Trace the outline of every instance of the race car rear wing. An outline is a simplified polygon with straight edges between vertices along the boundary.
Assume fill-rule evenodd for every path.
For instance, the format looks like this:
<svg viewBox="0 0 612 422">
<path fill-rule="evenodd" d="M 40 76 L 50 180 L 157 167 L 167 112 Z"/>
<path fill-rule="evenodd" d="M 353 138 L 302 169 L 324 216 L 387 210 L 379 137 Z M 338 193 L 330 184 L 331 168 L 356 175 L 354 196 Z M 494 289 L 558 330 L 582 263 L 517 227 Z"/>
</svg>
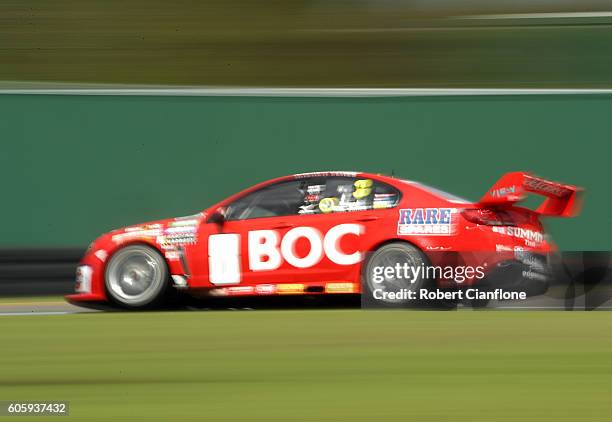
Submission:
<svg viewBox="0 0 612 422">
<path fill-rule="evenodd" d="M 579 213 L 582 200 L 582 189 L 578 187 L 550 181 L 537 177 L 525 172 L 511 172 L 502 176 L 481 199 L 479 204 L 483 206 L 510 206 L 517 202 L 524 200 L 528 193 L 533 193 L 547 197 L 535 211 L 539 214 L 545 216 L 572 217 Z"/>
</svg>

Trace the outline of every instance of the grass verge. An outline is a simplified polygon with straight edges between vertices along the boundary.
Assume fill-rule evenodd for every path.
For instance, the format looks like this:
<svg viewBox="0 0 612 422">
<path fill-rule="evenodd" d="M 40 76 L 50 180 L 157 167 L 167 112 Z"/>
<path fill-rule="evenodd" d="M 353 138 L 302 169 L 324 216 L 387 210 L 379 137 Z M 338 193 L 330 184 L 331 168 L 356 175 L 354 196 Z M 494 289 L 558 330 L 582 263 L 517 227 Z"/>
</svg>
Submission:
<svg viewBox="0 0 612 422">
<path fill-rule="evenodd" d="M 612 321 L 608 313 L 532 312 L 431 312 L 337 310 L 309 311 L 248 311 L 84 314 L 0 318 L 0 400 L 69 400 L 72 419 L 93 421 L 124 420 L 234 420 L 289 421 L 335 420 L 368 421 L 375 419 L 433 421 L 544 421 L 609 420 L 612 408 L 609 398 L 612 382 Z"/>
</svg>

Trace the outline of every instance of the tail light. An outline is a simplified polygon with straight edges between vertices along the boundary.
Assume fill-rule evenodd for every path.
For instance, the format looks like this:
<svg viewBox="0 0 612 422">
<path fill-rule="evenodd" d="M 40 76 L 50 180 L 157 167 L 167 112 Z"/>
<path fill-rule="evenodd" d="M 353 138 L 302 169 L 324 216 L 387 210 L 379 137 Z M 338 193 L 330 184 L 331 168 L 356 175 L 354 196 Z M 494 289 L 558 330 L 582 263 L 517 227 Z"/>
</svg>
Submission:
<svg viewBox="0 0 612 422">
<path fill-rule="evenodd" d="M 477 208 L 475 209 L 467 209 L 462 211 L 462 216 L 467 220 L 475 224 L 493 226 L 515 226 L 514 222 L 506 212 L 487 208 Z"/>
</svg>

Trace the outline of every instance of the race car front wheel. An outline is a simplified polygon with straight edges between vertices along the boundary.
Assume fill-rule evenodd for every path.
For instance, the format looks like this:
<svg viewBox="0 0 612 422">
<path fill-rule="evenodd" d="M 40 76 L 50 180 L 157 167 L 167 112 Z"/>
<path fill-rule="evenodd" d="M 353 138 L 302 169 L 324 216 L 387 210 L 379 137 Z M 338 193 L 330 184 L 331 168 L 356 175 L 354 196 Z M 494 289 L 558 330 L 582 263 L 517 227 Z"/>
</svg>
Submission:
<svg viewBox="0 0 612 422">
<path fill-rule="evenodd" d="M 105 285 L 111 300 L 117 304 L 125 307 L 137 309 L 150 307 L 159 304 L 163 299 L 169 285 L 168 280 L 168 272 L 165 260 L 157 251 L 150 247 L 143 245 L 131 245 L 121 249 L 114 254 L 108 263 L 105 274 Z"/>
</svg>

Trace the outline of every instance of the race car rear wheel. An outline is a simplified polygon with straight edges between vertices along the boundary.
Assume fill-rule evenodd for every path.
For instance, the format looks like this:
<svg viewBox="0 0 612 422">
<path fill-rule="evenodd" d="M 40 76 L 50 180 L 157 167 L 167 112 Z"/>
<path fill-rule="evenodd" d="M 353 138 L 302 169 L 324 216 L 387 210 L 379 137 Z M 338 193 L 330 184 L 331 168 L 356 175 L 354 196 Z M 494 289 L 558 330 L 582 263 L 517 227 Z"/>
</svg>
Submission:
<svg viewBox="0 0 612 422">
<path fill-rule="evenodd" d="M 419 300 L 413 300 L 405 298 L 397 298 L 397 294 L 403 291 L 412 291 L 417 292 L 421 288 L 428 287 L 429 281 L 425 278 L 420 276 L 413 280 L 404 276 L 403 270 L 399 274 L 395 271 L 397 263 L 402 267 L 406 264 L 410 267 L 417 268 L 428 265 L 429 261 L 426 255 L 416 247 L 406 242 L 395 242 L 384 245 L 372 253 L 364 267 L 363 278 L 364 293 L 368 302 L 373 305 L 391 306 L 396 307 L 404 306 L 408 307 L 420 304 Z M 385 274 L 385 268 L 392 268 L 388 271 L 394 275 Z"/>
<path fill-rule="evenodd" d="M 420 299 L 420 289 L 431 291 L 436 289 L 436 280 L 425 275 L 423 269 L 431 265 L 429 258 L 418 247 L 406 242 L 393 242 L 382 246 L 371 254 L 363 268 L 362 277 L 362 307 L 394 307 L 425 308 L 443 310 L 452 310 L 457 308 L 457 299 Z M 376 268 L 393 268 L 392 274 L 385 274 Z M 395 269 L 397 263 L 402 267 L 399 275 Z M 410 269 L 419 270 L 416 279 Z M 408 272 L 404 272 L 404 264 L 408 265 Z M 412 295 L 411 299 L 408 294 Z"/>
<path fill-rule="evenodd" d="M 150 307 L 158 304 L 162 301 L 169 286 L 167 265 L 163 257 L 153 248 L 143 245 L 129 245 L 116 252 L 109 261 L 105 273 L 105 285 L 110 299 L 120 306 L 137 309 Z"/>
</svg>

